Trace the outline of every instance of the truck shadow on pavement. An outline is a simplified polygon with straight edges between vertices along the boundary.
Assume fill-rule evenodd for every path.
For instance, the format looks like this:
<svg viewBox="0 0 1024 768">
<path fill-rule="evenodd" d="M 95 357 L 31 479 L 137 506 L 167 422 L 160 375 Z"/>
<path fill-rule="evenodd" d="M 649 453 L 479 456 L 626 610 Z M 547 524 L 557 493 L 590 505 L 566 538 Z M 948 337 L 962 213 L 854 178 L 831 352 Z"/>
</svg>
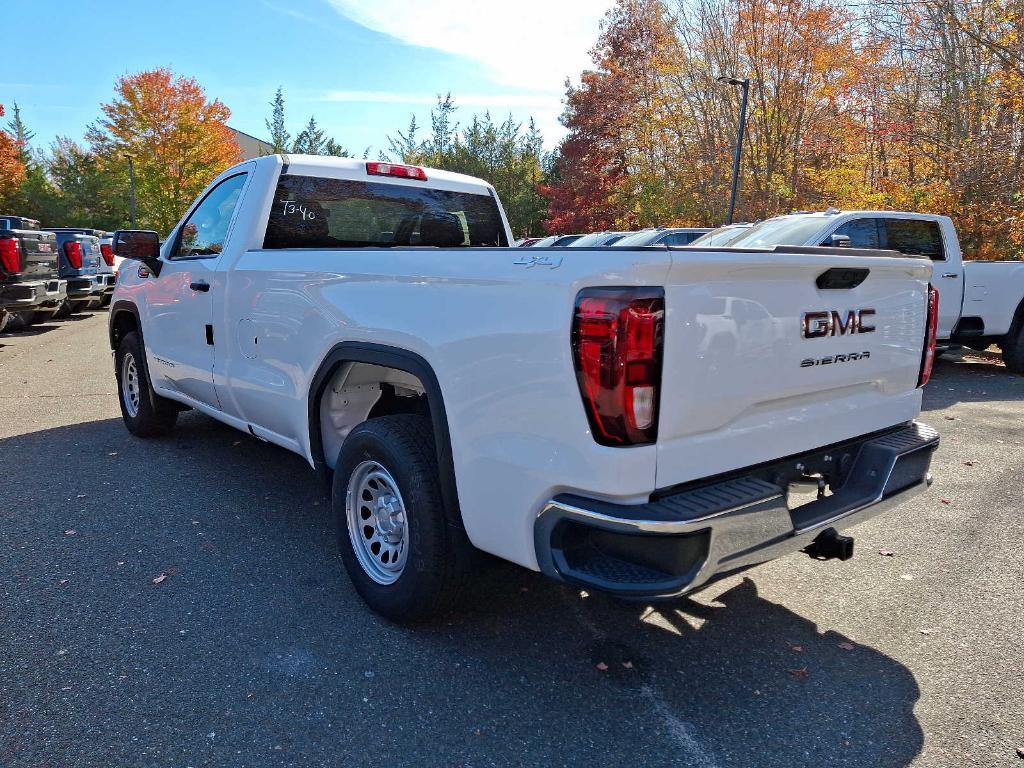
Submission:
<svg viewBox="0 0 1024 768">
<path fill-rule="evenodd" d="M 188 764 L 483 765 L 906 766 L 921 750 L 924 736 L 913 711 L 920 689 L 908 668 L 872 647 L 858 645 L 759 595 L 754 578 L 731 579 L 712 596 L 647 606 L 580 592 L 509 564 L 490 562 L 473 581 L 458 613 L 422 627 L 397 627 L 368 612 L 351 587 L 337 555 L 334 525 L 322 487 L 302 459 L 190 412 L 168 439 L 144 441 L 130 437 L 116 418 L 0 439 L 0 455 L 11 456 L 0 498 L 0 541 L 10 579 L 0 586 L 0 633 L 10 644 L 0 671 L 0 688 L 9 693 L 0 727 L 0 762 L 7 764 L 147 764 L 169 754 L 188 755 Z M 90 474 L 55 472 L 63 456 L 94 456 Z"/>
<path fill-rule="evenodd" d="M 1010 372 L 1002 363 L 997 354 L 967 351 L 962 355 L 952 352 L 936 361 L 932 377 L 924 392 L 923 411 L 946 408 L 960 402 L 1015 401 L 1024 401 L 1024 377 Z"/>
</svg>

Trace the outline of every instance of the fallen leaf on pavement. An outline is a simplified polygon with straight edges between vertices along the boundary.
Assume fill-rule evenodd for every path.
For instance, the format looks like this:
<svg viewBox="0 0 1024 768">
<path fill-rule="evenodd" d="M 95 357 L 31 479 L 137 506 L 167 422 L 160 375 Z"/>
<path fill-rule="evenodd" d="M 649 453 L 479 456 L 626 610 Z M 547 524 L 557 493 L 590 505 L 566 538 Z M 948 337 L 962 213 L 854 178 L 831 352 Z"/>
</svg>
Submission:
<svg viewBox="0 0 1024 768">
<path fill-rule="evenodd" d="M 791 669 L 787 670 L 788 674 L 797 680 L 803 680 L 808 678 L 809 674 L 807 667 L 799 669 Z"/>
<path fill-rule="evenodd" d="M 73 529 L 69 529 L 64 531 L 64 535 L 71 536 L 76 534 L 76 531 Z"/>
<path fill-rule="evenodd" d="M 951 500 L 943 498 L 941 498 L 940 501 L 943 504 L 947 504 L 945 505 L 951 504 Z"/>
<path fill-rule="evenodd" d="M 927 629 L 921 629 L 919 630 L 920 634 L 924 635 L 928 635 L 932 634 L 934 630 L 925 628 Z"/>
<path fill-rule="evenodd" d="M 623 663 L 622 661 L 622 666 L 626 669 L 633 669 L 633 663 L 630 661 L 624 661 Z"/>
<path fill-rule="evenodd" d="M 803 653 L 804 651 L 803 646 L 796 644 L 792 644 L 787 642 L 787 646 L 788 644 L 789 649 L 795 653 Z"/>
<path fill-rule="evenodd" d="M 162 573 L 151 580 L 154 585 L 158 585 L 166 580 L 167 576 L 165 573 Z"/>
<path fill-rule="evenodd" d="M 1023 759 L 1024 759 L 1024 747 L 1017 747 L 1016 752 L 1017 756 Z"/>
<path fill-rule="evenodd" d="M 109 455 L 107 456 L 114 457 L 118 455 L 118 453 L 116 452 L 112 452 L 107 454 Z"/>
<path fill-rule="evenodd" d="M 962 462 L 964 466 L 972 467 L 975 466 L 976 462 L 972 460 L 966 460 Z"/>
<path fill-rule="evenodd" d="M 947 420 L 954 420 L 957 418 L 954 416 L 947 415 L 943 417 Z"/>
<path fill-rule="evenodd" d="M 606 663 L 602 662 L 598 662 L 595 666 L 598 670 L 603 672 L 608 670 L 608 666 Z"/>
<path fill-rule="evenodd" d="M 68 583 L 68 579 L 61 579 L 59 582 L 60 585 L 64 585 L 64 584 Z"/>
<path fill-rule="evenodd" d="M 232 444 L 233 446 L 237 446 L 241 445 L 241 441 L 235 441 Z"/>
<path fill-rule="evenodd" d="M 839 648 L 846 651 L 850 651 L 854 650 L 855 646 L 851 643 L 847 642 L 842 642 L 838 644 Z"/>
<path fill-rule="evenodd" d="M 893 551 L 885 549 L 881 549 L 883 550 L 879 550 L 879 555 L 886 557 L 893 557 L 896 555 Z"/>
</svg>

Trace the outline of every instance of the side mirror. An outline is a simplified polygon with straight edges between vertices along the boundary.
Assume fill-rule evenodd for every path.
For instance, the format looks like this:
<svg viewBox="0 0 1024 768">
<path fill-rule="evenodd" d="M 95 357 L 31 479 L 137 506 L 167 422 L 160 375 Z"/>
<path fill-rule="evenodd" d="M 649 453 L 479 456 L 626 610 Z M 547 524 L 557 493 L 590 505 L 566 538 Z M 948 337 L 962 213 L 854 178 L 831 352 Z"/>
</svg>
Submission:
<svg viewBox="0 0 1024 768">
<path fill-rule="evenodd" d="M 850 237 L 846 235 L 838 234 L 832 234 L 829 239 L 829 243 L 832 247 L 843 248 L 848 248 L 852 247 Z"/>
<path fill-rule="evenodd" d="M 158 232 L 146 230 L 117 230 L 114 234 L 112 240 L 112 251 L 115 256 L 135 260 L 140 262 L 150 269 L 154 276 L 159 276 L 163 263 L 159 260 L 160 244 Z"/>
</svg>

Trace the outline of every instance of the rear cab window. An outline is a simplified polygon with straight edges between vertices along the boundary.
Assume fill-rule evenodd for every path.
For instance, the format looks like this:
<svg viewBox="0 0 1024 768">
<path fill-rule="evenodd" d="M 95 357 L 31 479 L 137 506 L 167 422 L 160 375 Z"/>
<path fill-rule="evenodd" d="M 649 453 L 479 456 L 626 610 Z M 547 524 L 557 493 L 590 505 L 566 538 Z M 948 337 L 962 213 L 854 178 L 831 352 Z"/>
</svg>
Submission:
<svg viewBox="0 0 1024 768">
<path fill-rule="evenodd" d="M 942 261 L 946 259 L 941 230 L 938 222 L 920 219 L 905 219 L 888 218 L 879 220 L 883 234 L 883 248 L 907 254 L 925 256 L 934 261 Z"/>
<path fill-rule="evenodd" d="M 416 247 L 487 247 L 508 245 L 503 222 L 495 197 L 487 192 L 459 192 L 392 183 L 284 174 L 279 179 L 269 217 L 264 243 L 265 249 L 306 248 Z"/>
</svg>

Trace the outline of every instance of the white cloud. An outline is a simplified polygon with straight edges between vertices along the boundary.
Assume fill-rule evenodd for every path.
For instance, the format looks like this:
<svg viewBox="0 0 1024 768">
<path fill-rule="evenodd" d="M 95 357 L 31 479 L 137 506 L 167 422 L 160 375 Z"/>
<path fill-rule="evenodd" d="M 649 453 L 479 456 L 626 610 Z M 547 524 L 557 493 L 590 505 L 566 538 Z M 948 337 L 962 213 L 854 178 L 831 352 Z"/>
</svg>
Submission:
<svg viewBox="0 0 1024 768">
<path fill-rule="evenodd" d="M 588 52 L 596 41 L 600 21 L 613 0 L 328 0 L 337 11 L 360 24 L 408 43 L 466 57 L 485 66 L 492 77 L 502 85 L 529 90 L 560 94 L 566 77 L 576 78 L 590 63 Z"/>
</svg>

